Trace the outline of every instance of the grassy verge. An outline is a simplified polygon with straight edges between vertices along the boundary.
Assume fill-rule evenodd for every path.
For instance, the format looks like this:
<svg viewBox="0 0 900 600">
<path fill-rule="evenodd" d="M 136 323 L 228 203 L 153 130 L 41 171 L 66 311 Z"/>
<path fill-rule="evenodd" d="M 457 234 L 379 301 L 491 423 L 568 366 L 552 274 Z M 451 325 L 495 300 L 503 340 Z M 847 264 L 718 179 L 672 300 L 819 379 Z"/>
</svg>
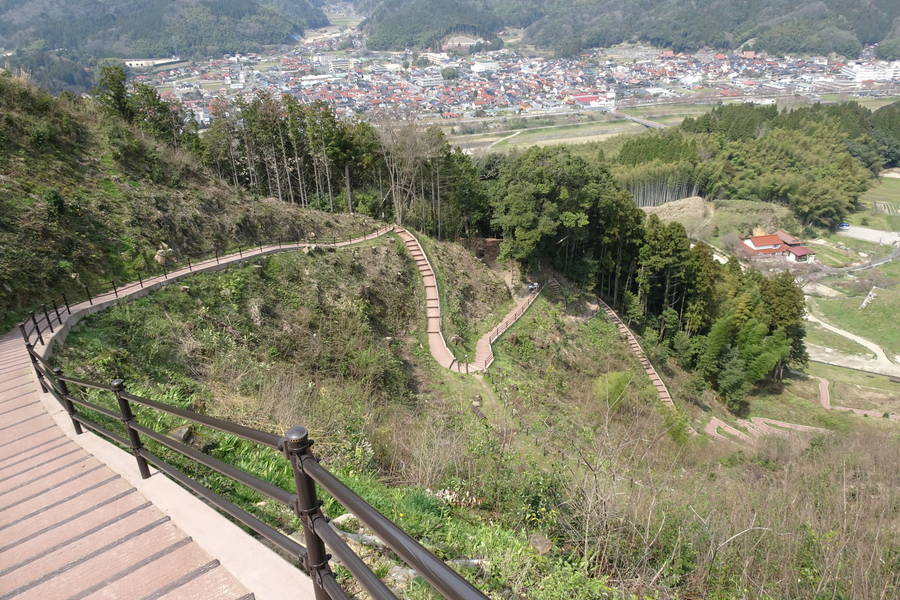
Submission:
<svg viewBox="0 0 900 600">
<path fill-rule="evenodd" d="M 900 179 L 892 178 L 881 178 L 876 185 L 861 197 L 862 210 L 853 214 L 848 217 L 848 222 L 854 225 L 859 225 L 889 231 L 900 231 Z"/>
<path fill-rule="evenodd" d="M 875 358 L 874 353 L 862 346 L 845 337 L 830 331 L 815 323 L 811 322 L 806 324 L 806 341 L 811 344 L 836 350 L 843 353 L 847 354 L 863 356 L 869 358 Z"/>
<path fill-rule="evenodd" d="M 847 298 L 823 298 L 816 301 L 826 321 L 838 327 L 854 333 L 879 344 L 889 356 L 900 355 L 900 328 L 889 325 L 896 322 L 896 317 L 900 312 L 900 287 L 891 289 L 877 289 L 875 299 L 864 309 L 859 308 L 863 299 L 862 296 Z"/>
</svg>

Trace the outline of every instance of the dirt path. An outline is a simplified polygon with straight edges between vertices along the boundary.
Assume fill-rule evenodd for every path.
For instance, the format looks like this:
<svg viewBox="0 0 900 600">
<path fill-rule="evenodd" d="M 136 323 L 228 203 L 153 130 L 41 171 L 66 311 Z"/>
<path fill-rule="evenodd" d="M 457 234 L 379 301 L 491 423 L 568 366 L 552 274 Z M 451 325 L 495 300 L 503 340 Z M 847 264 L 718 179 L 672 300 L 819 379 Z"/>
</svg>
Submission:
<svg viewBox="0 0 900 600">
<path fill-rule="evenodd" d="M 495 141 L 489 145 L 487 149 L 489 150 L 501 143 L 511 139 L 521 134 L 523 130 L 519 130 L 509 135 L 504 137 L 500 139 Z"/>
<path fill-rule="evenodd" d="M 834 351 L 824 353 L 810 347 L 810 356 L 816 360 L 839 366 L 866 370 L 892 376 L 900 376 L 900 366 L 890 360 L 882 348 L 877 344 L 867 339 L 848 331 L 841 329 L 830 324 L 810 312 L 806 315 L 806 319 L 821 326 L 827 330 L 846 338 L 868 349 L 875 355 L 875 359 L 869 359 L 861 357 L 850 356 Z"/>
</svg>

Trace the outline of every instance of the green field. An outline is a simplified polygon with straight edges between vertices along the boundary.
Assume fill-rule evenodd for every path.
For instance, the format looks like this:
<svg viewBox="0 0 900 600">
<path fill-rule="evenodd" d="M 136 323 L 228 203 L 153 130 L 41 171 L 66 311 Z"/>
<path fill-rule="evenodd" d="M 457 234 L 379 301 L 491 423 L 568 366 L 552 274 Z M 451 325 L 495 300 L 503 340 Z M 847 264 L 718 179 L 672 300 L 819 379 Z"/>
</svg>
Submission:
<svg viewBox="0 0 900 600">
<path fill-rule="evenodd" d="M 549 145 L 564 143 L 580 143 L 602 139 L 628 132 L 638 132 L 644 130 L 642 126 L 627 120 L 614 120 L 570 125 L 563 125 L 530 129 L 497 144 L 496 148 L 511 146 Z"/>
<path fill-rule="evenodd" d="M 855 264 L 860 262 L 864 259 L 855 252 L 836 247 L 830 243 L 816 243 L 810 245 L 812 250 L 816 251 L 816 260 L 823 264 L 834 267 L 843 267 Z"/>
<path fill-rule="evenodd" d="M 810 322 L 806 324 L 806 341 L 811 344 L 833 349 L 841 353 L 862 356 L 869 358 L 875 358 L 874 354 L 864 347 L 842 336 L 832 332 L 815 323 Z"/>
<path fill-rule="evenodd" d="M 824 298 L 816 301 L 826 321 L 836 326 L 866 338 L 880 345 L 889 356 L 900 354 L 900 329 L 897 325 L 897 317 L 900 312 L 900 288 L 896 287 L 892 289 L 877 289 L 875 298 L 867 308 L 860 310 L 859 308 L 864 296 L 845 298 Z"/>
<path fill-rule="evenodd" d="M 892 97 L 866 98 L 860 97 L 850 94 L 825 94 L 820 97 L 821 102 L 843 102 L 854 101 L 872 110 L 876 110 L 881 107 L 900 100 L 900 97 Z"/>
<path fill-rule="evenodd" d="M 883 392 L 894 393 L 900 397 L 900 383 L 893 382 L 889 377 L 836 366 L 811 362 L 807 369 L 807 373 L 825 378 L 832 382 L 840 382 L 850 385 L 878 390 Z"/>
<path fill-rule="evenodd" d="M 893 231 L 900 231 L 900 179 L 894 178 L 881 178 L 875 186 L 862 196 L 861 201 L 864 209 L 848 217 L 848 222 L 852 224 L 870 227 L 877 229 Z"/>
<path fill-rule="evenodd" d="M 652 120 L 656 117 L 697 115 L 705 113 L 715 108 L 718 104 L 674 104 L 670 105 L 654 105 L 622 108 L 621 112 L 631 115 L 646 118 Z"/>
<path fill-rule="evenodd" d="M 799 377 L 786 377 L 783 389 L 759 390 L 750 396 L 750 415 L 839 431 L 847 431 L 858 425 L 853 416 L 840 412 L 823 409 L 818 400 L 818 381 Z"/>
</svg>

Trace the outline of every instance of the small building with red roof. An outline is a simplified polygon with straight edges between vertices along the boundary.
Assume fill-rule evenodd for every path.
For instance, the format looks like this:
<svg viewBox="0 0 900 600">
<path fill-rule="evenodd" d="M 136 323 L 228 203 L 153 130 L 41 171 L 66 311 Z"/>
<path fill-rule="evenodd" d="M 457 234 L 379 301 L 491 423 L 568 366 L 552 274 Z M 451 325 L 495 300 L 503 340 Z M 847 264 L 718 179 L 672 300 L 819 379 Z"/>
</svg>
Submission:
<svg viewBox="0 0 900 600">
<path fill-rule="evenodd" d="M 815 252 L 804 246 L 800 240 L 784 231 L 780 230 L 770 235 L 752 236 L 743 240 L 744 252 L 751 256 L 783 256 L 791 262 L 806 263 L 811 263 L 815 261 Z"/>
</svg>

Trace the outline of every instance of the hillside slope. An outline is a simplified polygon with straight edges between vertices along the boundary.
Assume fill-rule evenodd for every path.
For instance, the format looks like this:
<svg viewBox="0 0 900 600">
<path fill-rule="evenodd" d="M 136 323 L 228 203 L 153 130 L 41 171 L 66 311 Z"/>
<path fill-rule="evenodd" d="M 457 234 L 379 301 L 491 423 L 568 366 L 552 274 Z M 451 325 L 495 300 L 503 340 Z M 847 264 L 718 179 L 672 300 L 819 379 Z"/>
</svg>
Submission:
<svg viewBox="0 0 900 600">
<path fill-rule="evenodd" d="M 502 27 L 527 27 L 527 40 L 539 46 L 570 54 L 583 47 L 606 46 L 630 40 L 640 40 L 679 50 L 692 50 L 706 46 L 733 48 L 752 40 L 756 48 L 777 53 L 796 52 L 858 54 L 862 44 L 871 44 L 886 40 L 885 51 L 896 55 L 898 29 L 894 25 L 900 14 L 900 5 L 890 0 L 826 0 L 797 2 L 793 0 L 750 0 L 738 3 L 727 0 L 664 0 L 650 3 L 639 0 L 558 0 L 551 2 L 496 0 L 384 0 L 380 2 L 361 1 L 357 4 L 370 15 L 367 25 L 376 48 L 401 48 L 405 45 L 429 43 L 451 31 L 466 28 L 492 32 Z"/>
<path fill-rule="evenodd" d="M 292 2 L 281 0 L 141 0 L 70 0 L 63 2 L 48 0 L 1 0 L 0 5 L 0 47 L 17 48 L 40 45 L 48 49 L 60 48 L 96 56 L 124 56 L 213 55 L 225 52 L 246 51 L 263 45 L 285 43 L 305 28 L 325 25 L 328 21 L 315 0 L 296 0 Z"/>
<path fill-rule="evenodd" d="M 257 200 L 209 175 L 188 154 L 154 142 L 118 119 L 96 114 L 93 104 L 57 99 L 23 81 L 0 75 L 0 316 L 0 325 L 7 327 L 39 299 L 57 300 L 64 291 L 72 297 L 83 295 L 83 284 L 96 291 L 110 287 L 110 278 L 134 280 L 137 274 L 157 267 L 152 258 L 163 243 L 171 249 L 175 261 L 240 243 L 254 243 L 258 240 L 294 239 L 318 228 L 330 232 L 371 231 L 376 227 L 363 219 L 346 215 L 324 215 L 272 200 Z"/>
</svg>

